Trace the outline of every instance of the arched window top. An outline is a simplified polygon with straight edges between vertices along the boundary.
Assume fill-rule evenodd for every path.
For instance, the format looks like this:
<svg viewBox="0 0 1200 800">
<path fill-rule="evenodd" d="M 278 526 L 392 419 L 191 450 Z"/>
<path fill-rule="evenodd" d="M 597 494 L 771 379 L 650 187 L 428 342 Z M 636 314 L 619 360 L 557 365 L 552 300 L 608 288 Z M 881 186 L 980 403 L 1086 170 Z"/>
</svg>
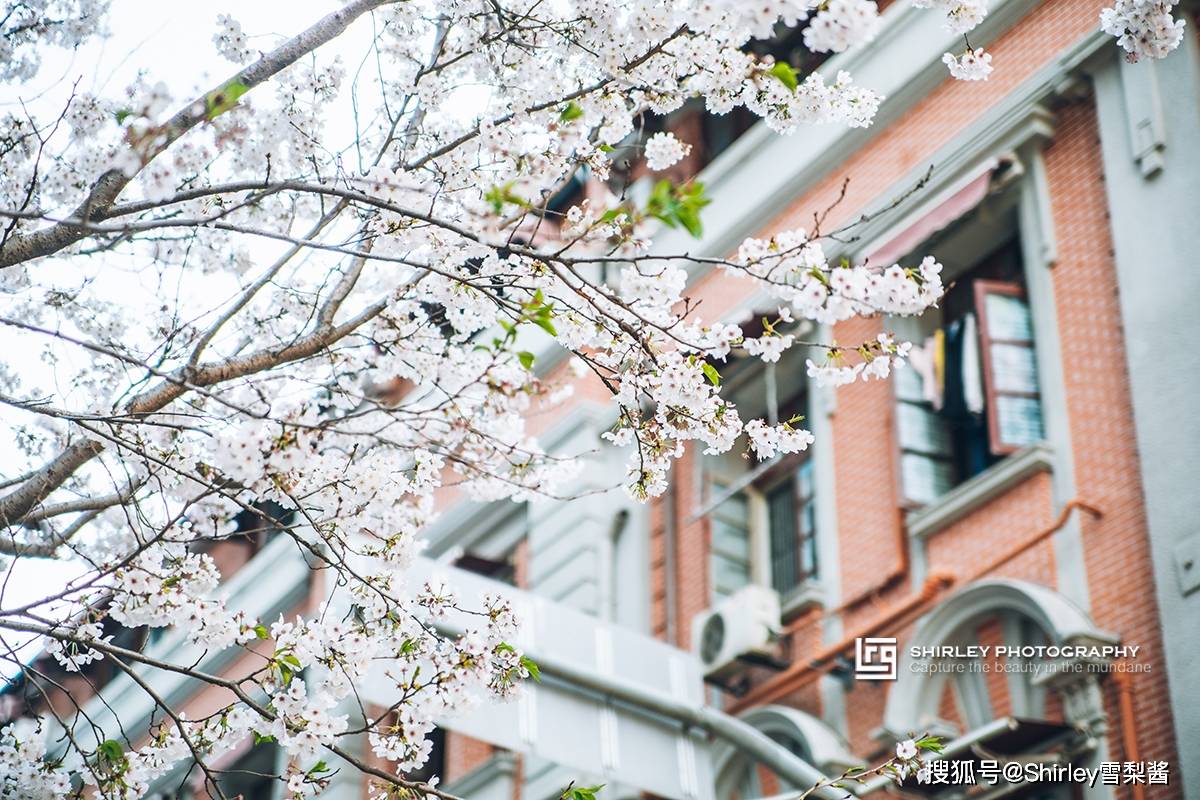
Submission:
<svg viewBox="0 0 1200 800">
<path fill-rule="evenodd" d="M 903 643 L 896 684 L 890 687 L 884 721 L 884 731 L 895 738 L 938 726 L 939 705 L 948 679 L 945 673 L 913 671 L 908 653 L 913 649 L 965 644 L 979 624 L 989 620 L 1003 621 L 1006 632 L 1005 639 L 1009 644 L 1090 645 L 1117 644 L 1119 638 L 1097 628 L 1085 612 L 1057 591 L 1025 581 L 1000 579 L 977 582 L 953 595 L 919 621 L 912 636 Z M 958 699 L 964 706 L 964 720 L 969 728 L 981 720 L 970 718 L 971 688 L 984 686 L 981 676 L 955 676 Z M 1009 688 L 1014 698 L 1028 705 L 1012 709 L 1015 715 L 1037 715 L 1029 710 L 1041 701 L 1040 687 L 1013 685 Z M 1029 684 L 1029 675 L 1018 675 L 1010 679 L 1013 684 Z"/>
<path fill-rule="evenodd" d="M 838 775 L 850 766 L 863 766 L 863 762 L 851 754 L 848 744 L 836 731 L 820 719 L 800 710 L 776 705 L 770 705 L 749 710 L 741 715 L 742 719 L 826 775 Z M 759 785 L 757 764 L 740 753 L 732 745 L 722 742 L 717 745 L 713 755 L 716 779 L 716 795 L 719 800 L 748 800 L 762 795 L 767 787 Z M 781 780 L 778 786 L 770 789 L 781 791 L 790 787 Z"/>
</svg>

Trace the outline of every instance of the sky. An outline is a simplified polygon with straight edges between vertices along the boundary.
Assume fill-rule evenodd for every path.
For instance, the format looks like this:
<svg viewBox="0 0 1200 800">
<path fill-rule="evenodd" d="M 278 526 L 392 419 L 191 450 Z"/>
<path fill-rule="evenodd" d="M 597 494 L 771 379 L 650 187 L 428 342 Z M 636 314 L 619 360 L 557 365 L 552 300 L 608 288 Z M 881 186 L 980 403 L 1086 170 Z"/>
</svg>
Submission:
<svg viewBox="0 0 1200 800">
<path fill-rule="evenodd" d="M 77 82 L 77 90 L 118 97 L 139 71 L 145 71 L 150 84 L 162 80 L 180 104 L 235 74 L 238 67 L 216 54 L 212 39 L 219 14 L 228 13 L 241 23 L 253 49 L 269 50 L 284 38 L 296 34 L 338 7 L 332 0 L 259 0 L 237 3 L 215 0 L 199 3 L 182 0 L 113 0 L 108 18 L 109 38 L 93 39 L 75 51 L 47 48 L 38 76 L 22 85 L 0 85 L 0 113 L 19 113 L 23 107 L 35 116 L 57 113 Z M 8 568 L 0 567 L 0 608 L 13 609 L 57 591 L 81 572 L 81 565 L 56 561 L 23 559 Z M 342 55 L 350 82 L 373 35 L 370 19 L 364 17 L 326 48 Z M 0 481 L 12 475 L 5 465 L 4 449 L 11 447 L 6 430 L 15 418 L 13 410 L 0 406 Z M 46 370 L 38 360 L 28 356 L 24 359 L 5 343 L 0 331 L 0 347 L 6 354 L 8 366 L 20 371 Z M 331 138 L 345 140 L 353 135 L 348 99 L 346 115 L 331 108 Z M 11 647 L 28 641 L 6 633 L 0 638 Z M 0 661 L 0 675 L 14 673 L 13 665 Z M 23 659 L 35 654 L 35 647 L 22 646 Z"/>
</svg>

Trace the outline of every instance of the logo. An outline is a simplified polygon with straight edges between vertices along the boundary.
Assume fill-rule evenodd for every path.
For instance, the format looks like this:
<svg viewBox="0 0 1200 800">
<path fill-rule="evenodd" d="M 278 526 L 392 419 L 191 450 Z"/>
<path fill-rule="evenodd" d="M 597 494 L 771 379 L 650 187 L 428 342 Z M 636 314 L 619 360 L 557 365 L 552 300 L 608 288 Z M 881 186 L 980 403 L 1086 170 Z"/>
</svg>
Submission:
<svg viewBox="0 0 1200 800">
<path fill-rule="evenodd" d="M 861 680 L 897 680 L 897 642 L 896 638 L 872 637 L 860 637 L 855 640 L 855 678 Z"/>
</svg>

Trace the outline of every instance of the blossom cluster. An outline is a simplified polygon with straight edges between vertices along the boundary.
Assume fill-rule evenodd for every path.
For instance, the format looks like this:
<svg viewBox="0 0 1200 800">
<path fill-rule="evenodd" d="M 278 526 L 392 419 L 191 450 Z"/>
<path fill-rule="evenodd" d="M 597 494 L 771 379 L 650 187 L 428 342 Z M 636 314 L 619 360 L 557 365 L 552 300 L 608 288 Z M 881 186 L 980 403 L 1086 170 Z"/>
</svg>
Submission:
<svg viewBox="0 0 1200 800">
<path fill-rule="evenodd" d="M 1172 12 L 1177 0 L 1116 0 L 1115 5 L 1101 11 L 1100 20 L 1103 31 L 1117 38 L 1119 46 L 1125 50 L 1128 60 L 1135 62 L 1141 57 L 1162 58 L 1179 45 L 1184 34 L 1185 20 L 1173 18 Z"/>
<path fill-rule="evenodd" d="M 802 451 L 814 440 L 798 423 L 748 419 L 722 394 L 720 369 L 736 352 L 773 364 L 801 342 L 797 320 L 831 325 L 859 316 L 920 314 L 943 294 L 940 264 L 832 263 L 820 234 L 797 229 L 743 242 L 724 268 L 767 296 L 779 317 L 759 334 L 728 320 L 703 318 L 687 295 L 689 256 L 647 256 L 662 225 L 700 234 L 703 187 L 662 182 L 645 204 L 604 182 L 639 141 L 639 124 L 695 101 L 716 115 L 744 107 L 780 134 L 815 124 L 870 126 L 883 98 L 846 72 L 797 74 L 795 65 L 755 54 L 751 41 L 803 23 L 807 49 L 835 53 L 870 42 L 882 24 L 872 0 L 707 0 L 700 2 L 577 0 L 535 5 L 502 37 L 473 4 L 413 1 L 375 8 L 372 61 L 388 79 L 345 81 L 346 67 L 326 50 L 248 36 L 234 16 L 217 16 L 212 43 L 218 55 L 243 65 L 262 44 L 273 76 L 253 88 L 234 78 L 217 92 L 186 98 L 141 70 L 125 87 L 64 95 L 60 118 L 35 120 L 14 111 L 0 117 L 0 209 L 33 209 L 8 219 L 0 254 L 61 237 L 67 244 L 0 270 L 3 315 L 39 329 L 16 334 L 56 387 L 0 368 L 3 395 L 46 399 L 18 433 L 17 494 L 38 495 L 40 511 L 116 496 L 113 505 L 12 526 L 14 542 L 46 549 L 61 536 L 92 569 L 86 579 L 28 614 L 50 634 L 45 650 L 64 670 L 87 673 L 104 656 L 107 624 L 172 628 L 210 654 L 253 653 L 262 710 L 236 703 L 208 718 L 159 727 L 137 750 L 77 753 L 96 768 L 75 773 L 115 797 L 138 797 L 196 751 L 214 758 L 253 736 L 273 737 L 289 754 L 288 789 L 296 796 L 320 791 L 320 757 L 350 734 L 356 687 L 383 666 L 396 705 L 383 718 L 366 720 L 373 752 L 409 771 L 426 764 L 433 721 L 481 700 L 511 698 L 531 670 L 518 642 L 515 610 L 498 597 L 464 598 L 451 586 L 409 575 L 442 498 L 455 492 L 485 502 L 555 494 L 582 464 L 545 451 L 529 421 L 567 395 L 582 375 L 611 392 L 617 422 L 604 438 L 629 452 L 624 489 L 642 501 L 665 491 L 671 466 L 690 446 L 720 455 L 743 441 L 759 460 Z M 213 549 L 249 538 L 285 539 L 335 586 L 312 615 L 255 620 L 228 600 Z M 32 77 L 44 46 L 74 47 L 104 30 L 100 0 L 26 0 L 0 22 L 0 80 Z M 1183 31 L 1167 0 L 1119 0 L 1101 22 L 1131 55 L 1160 56 L 1178 44 Z M 822 385 L 885 377 L 904 363 L 908 345 L 885 334 L 859 345 L 831 345 L 807 370 Z M 0 735 L 0 791 L 11 774 L 34 794 L 53 795 L 66 779 L 35 734 L 5 727 Z M 696 145 L 664 130 L 644 141 L 645 166 L 669 171 Z M 982 0 L 918 0 L 964 34 L 985 18 Z M 986 79 L 991 55 L 972 49 L 944 60 L 956 79 Z M 87 454 L 57 483 L 38 471 L 64 449 Z M 557 202 L 582 174 L 594 179 L 585 200 L 564 211 Z M 352 141 L 341 140 L 330 109 L 359 109 Z M 95 214 L 87 226 L 60 222 L 83 206 Z M 463 103 L 465 86 L 490 90 Z"/>
<path fill-rule="evenodd" d="M 778 454 L 789 454 L 803 451 L 816 440 L 808 430 L 794 428 L 788 423 L 770 426 L 760 420 L 752 420 L 746 424 L 745 429 L 751 448 L 760 460 L 767 460 Z"/>
<path fill-rule="evenodd" d="M 873 0 L 832 0 L 821 6 L 804 30 L 804 44 L 812 52 L 841 52 L 852 46 L 868 42 L 874 39 L 880 24 L 877 6 Z"/>
<path fill-rule="evenodd" d="M 920 8 L 928 8 L 939 10 L 945 14 L 945 25 L 948 30 L 957 33 L 966 33 L 976 27 L 986 17 L 988 9 L 984 0 L 915 0 L 914 5 Z"/>
<path fill-rule="evenodd" d="M 840 348 L 830 347 L 824 364 L 817 364 L 811 359 L 806 360 L 807 374 L 815 380 L 819 386 L 839 386 L 853 383 L 861 377 L 863 380 L 888 378 L 892 369 L 903 367 L 912 345 L 908 342 L 897 343 L 889 333 L 880 333 L 875 341 L 865 343 L 854 350 L 863 359 L 849 365 L 844 363 L 845 351 Z"/>
<path fill-rule="evenodd" d="M 0 797 L 35 800 L 67 796 L 71 787 L 70 773 L 63 765 L 54 763 L 45 759 L 46 751 L 45 739 L 41 731 L 27 725 L 23 732 L 16 723 L 0 725 Z"/>
<path fill-rule="evenodd" d="M 748 239 L 741 246 L 729 271 L 735 275 L 748 275 L 768 283 L 773 296 L 788 304 L 797 317 L 832 324 L 859 315 L 881 313 L 896 315 L 918 315 L 942 296 L 941 265 L 930 256 L 914 267 L 891 266 L 883 269 L 868 265 L 829 265 L 820 239 L 810 238 L 803 229 L 778 233 L 769 240 Z"/>
<path fill-rule="evenodd" d="M 647 167 L 652 170 L 657 171 L 665 170 L 685 157 L 690 150 L 690 146 L 683 143 L 671 132 L 660 132 L 652 135 L 645 144 L 644 155 Z"/>
<path fill-rule="evenodd" d="M 947 53 L 943 56 L 943 62 L 946 63 L 951 74 L 955 79 L 968 81 L 987 80 L 993 69 L 991 62 L 993 57 L 982 49 L 969 49 L 957 56 Z"/>
<path fill-rule="evenodd" d="M 48 638 L 45 647 L 46 652 L 69 672 L 78 672 L 87 665 L 102 658 L 101 652 L 88 646 L 86 642 L 106 642 L 111 640 L 112 635 L 103 635 L 102 625 L 97 622 L 83 622 L 70 628 L 71 639 L 56 637 Z"/>
</svg>

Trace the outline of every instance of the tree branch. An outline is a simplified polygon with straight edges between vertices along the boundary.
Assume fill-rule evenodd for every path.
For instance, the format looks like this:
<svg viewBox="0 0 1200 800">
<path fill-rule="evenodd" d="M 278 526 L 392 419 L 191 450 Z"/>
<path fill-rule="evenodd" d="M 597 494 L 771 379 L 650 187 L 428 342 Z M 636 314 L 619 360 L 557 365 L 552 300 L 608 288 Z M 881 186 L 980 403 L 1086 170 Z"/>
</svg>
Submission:
<svg viewBox="0 0 1200 800">
<path fill-rule="evenodd" d="M 359 16 L 376 8 L 398 0 L 354 0 L 321 20 L 201 97 L 190 102 L 167 122 L 165 141 L 145 160 L 146 164 L 194 127 L 208 119 L 208 98 L 235 82 L 240 82 L 247 90 L 257 86 L 293 64 L 302 57 L 338 36 Z M 0 269 L 20 264 L 52 254 L 86 237 L 89 230 L 77 222 L 65 221 L 43 230 L 11 238 L 0 250 Z M 103 217 L 133 178 L 118 169 L 110 169 L 101 176 L 92 187 L 87 197 L 70 216 L 72 220 L 86 221 Z"/>
</svg>

